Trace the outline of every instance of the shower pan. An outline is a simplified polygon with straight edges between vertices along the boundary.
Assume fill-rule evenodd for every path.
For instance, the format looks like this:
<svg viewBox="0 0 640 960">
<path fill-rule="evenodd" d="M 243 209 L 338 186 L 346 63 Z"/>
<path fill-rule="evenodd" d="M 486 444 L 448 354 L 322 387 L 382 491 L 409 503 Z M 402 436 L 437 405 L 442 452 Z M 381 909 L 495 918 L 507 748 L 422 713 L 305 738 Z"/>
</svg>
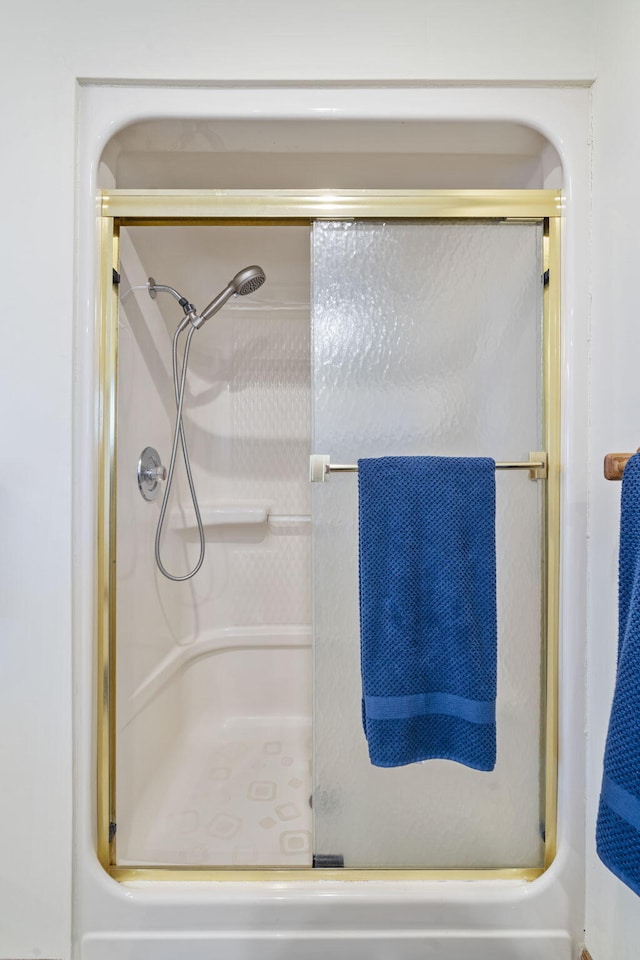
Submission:
<svg viewBox="0 0 640 960">
<path fill-rule="evenodd" d="M 556 846 L 559 475 L 559 195 L 553 191 L 206 192 L 139 192 L 105 191 L 102 212 L 102 412 L 99 568 L 98 854 L 105 869 L 117 879 L 316 877 L 538 877 L 551 862 Z M 443 760 L 384 770 L 370 766 L 360 720 L 356 480 L 338 466 L 386 455 L 490 456 L 518 467 L 497 474 L 498 616 L 498 762 L 493 773 L 480 773 Z M 199 570 L 188 582 L 162 578 L 153 560 L 160 501 L 140 498 L 135 470 L 142 450 L 153 446 L 168 463 L 175 410 L 170 341 L 179 319 L 173 297 L 150 299 L 148 277 L 157 277 L 203 304 L 213 281 L 223 283 L 240 262 L 260 262 L 269 281 L 247 297 L 234 298 L 193 340 L 181 414 L 201 507 L 194 509 L 180 458 L 167 502 L 164 541 L 168 570 Z M 200 564 L 199 511 L 207 551 Z"/>
</svg>

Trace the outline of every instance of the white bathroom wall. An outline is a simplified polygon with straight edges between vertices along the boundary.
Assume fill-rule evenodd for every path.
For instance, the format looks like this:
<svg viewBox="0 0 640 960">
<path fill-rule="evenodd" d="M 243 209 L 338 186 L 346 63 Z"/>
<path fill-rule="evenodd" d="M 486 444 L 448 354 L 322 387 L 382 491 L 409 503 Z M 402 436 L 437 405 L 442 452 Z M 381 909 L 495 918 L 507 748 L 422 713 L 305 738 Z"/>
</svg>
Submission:
<svg viewBox="0 0 640 960">
<path fill-rule="evenodd" d="M 637 375 L 640 352 L 640 289 L 638 285 L 638 264 L 640 257 L 640 123 L 635 106 L 640 96 L 640 8 L 635 0 L 620 0 L 613 4 L 599 4 L 598 32 L 600 45 L 598 76 L 593 93 L 593 272 L 591 348 L 590 561 L 588 673 L 588 731 L 587 892 L 586 941 L 594 960 L 636 960 L 640 941 L 640 900 L 602 865 L 595 853 L 594 836 L 604 748 L 614 683 L 617 640 L 617 557 L 619 530 L 620 484 L 603 480 L 602 459 L 606 452 L 633 451 L 640 445 L 640 383 Z"/>
<path fill-rule="evenodd" d="M 93 622 L 84 598 L 92 579 L 77 563 L 76 545 L 93 537 L 93 513 L 77 508 L 78 478 L 86 476 L 83 464 L 73 458 L 72 436 L 91 437 L 97 412 L 91 402 L 73 407 L 73 386 L 92 364 L 92 355 L 74 354 L 74 336 L 80 344 L 93 324 L 93 304 L 86 290 L 74 301 L 77 83 L 132 80 L 200 85 L 274 81 L 377 82 L 589 82 L 595 71 L 594 3 L 583 0 L 507 0 L 443 2 L 436 0 L 356 0 L 301 4 L 296 0 L 203 5 L 195 0 L 163 5 L 148 0 L 118 0 L 106 5 L 69 0 L 53 5 L 29 0 L 4 7 L 0 83 L 4 135 L 0 163 L 3 185 L 1 277 L 5 318 L 0 383 L 3 418 L 0 465 L 2 561 L 1 573 L 2 691 L 0 698 L 0 762 L 3 772 L 0 814 L 4 827 L 0 877 L 0 957 L 70 957 L 72 777 L 71 724 L 72 673 L 71 639 L 74 632 L 80 654 L 93 643 Z M 620 86 L 613 89 L 604 112 L 627 99 Z M 616 175 L 616 164 L 603 163 L 601 183 Z M 633 16 L 632 3 L 625 3 L 615 16 Z"/>
</svg>

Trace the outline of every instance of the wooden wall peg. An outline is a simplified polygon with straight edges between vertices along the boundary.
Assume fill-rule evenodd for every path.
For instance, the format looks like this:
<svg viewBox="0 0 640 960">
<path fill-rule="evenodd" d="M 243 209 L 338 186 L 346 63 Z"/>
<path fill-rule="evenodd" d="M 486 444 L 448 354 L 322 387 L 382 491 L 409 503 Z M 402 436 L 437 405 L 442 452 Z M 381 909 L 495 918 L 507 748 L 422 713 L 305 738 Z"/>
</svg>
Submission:
<svg viewBox="0 0 640 960">
<path fill-rule="evenodd" d="M 604 459 L 604 475 L 606 480 L 622 480 L 622 476 L 627 463 L 634 453 L 612 453 L 606 455 Z"/>
</svg>

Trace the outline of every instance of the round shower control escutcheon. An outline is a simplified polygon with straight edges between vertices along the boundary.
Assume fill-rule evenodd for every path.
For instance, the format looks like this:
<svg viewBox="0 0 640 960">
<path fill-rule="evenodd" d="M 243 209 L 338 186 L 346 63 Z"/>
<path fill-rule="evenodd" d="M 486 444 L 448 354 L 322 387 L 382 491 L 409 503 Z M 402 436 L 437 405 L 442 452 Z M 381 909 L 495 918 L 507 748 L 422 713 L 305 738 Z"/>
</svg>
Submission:
<svg viewBox="0 0 640 960">
<path fill-rule="evenodd" d="M 142 497 L 147 501 L 151 501 L 157 498 L 160 492 L 160 482 L 166 479 L 167 472 L 156 449 L 152 447 L 145 447 L 141 454 L 137 466 L 137 477 L 139 490 Z"/>
</svg>

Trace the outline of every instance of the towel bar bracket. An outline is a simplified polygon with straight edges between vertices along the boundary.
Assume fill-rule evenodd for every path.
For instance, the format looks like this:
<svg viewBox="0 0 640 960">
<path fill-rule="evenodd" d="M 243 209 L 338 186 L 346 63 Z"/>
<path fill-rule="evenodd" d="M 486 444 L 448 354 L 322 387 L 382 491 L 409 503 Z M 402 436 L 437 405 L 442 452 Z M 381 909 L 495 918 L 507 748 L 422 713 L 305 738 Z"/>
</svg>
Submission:
<svg viewBox="0 0 640 960">
<path fill-rule="evenodd" d="M 529 454 L 530 461 L 529 478 L 532 480 L 538 480 L 547 479 L 548 475 L 548 456 L 546 451 L 534 451 Z"/>
<path fill-rule="evenodd" d="M 496 461 L 496 469 L 503 470 L 528 470 L 530 479 L 535 480 L 547 479 L 548 473 L 548 454 L 544 451 L 530 452 L 528 461 Z M 332 464 L 330 456 L 325 454 L 312 454 L 310 458 L 310 482 L 323 482 L 329 479 L 329 473 L 357 472 L 358 468 L 356 464 Z"/>
<path fill-rule="evenodd" d="M 622 476 L 625 468 L 630 458 L 635 454 L 626 452 L 624 453 L 611 453 L 606 455 L 604 459 L 604 477 L 608 480 L 622 480 Z M 640 452 L 640 449 L 635 452 Z"/>
</svg>

